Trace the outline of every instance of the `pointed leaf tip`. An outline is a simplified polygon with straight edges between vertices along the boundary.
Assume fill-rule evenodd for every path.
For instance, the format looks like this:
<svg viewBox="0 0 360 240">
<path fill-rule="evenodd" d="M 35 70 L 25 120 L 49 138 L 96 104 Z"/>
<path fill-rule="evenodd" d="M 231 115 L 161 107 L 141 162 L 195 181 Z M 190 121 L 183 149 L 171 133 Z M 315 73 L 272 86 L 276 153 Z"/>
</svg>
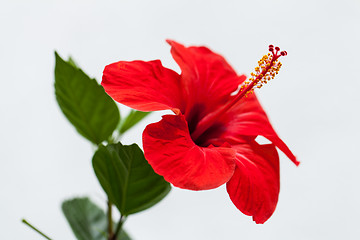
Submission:
<svg viewBox="0 0 360 240">
<path fill-rule="evenodd" d="M 98 84 L 96 80 L 89 77 L 76 65 L 75 61 L 70 58 L 69 61 L 64 61 L 55 50 L 55 92 L 57 101 L 63 113 L 81 135 L 96 144 L 108 139 L 116 128 L 120 119 L 120 113 L 115 103 L 105 92 L 101 85 Z"/>
</svg>

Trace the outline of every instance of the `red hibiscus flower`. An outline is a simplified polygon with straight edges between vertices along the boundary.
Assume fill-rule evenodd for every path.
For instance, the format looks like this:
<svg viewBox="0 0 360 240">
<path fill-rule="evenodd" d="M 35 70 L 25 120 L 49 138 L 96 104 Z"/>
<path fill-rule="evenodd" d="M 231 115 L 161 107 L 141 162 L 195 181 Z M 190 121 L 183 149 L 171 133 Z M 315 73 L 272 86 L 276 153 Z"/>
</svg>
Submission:
<svg viewBox="0 0 360 240">
<path fill-rule="evenodd" d="M 161 61 L 121 61 L 106 66 L 103 74 L 102 85 L 107 93 L 115 100 L 132 108 L 142 111 L 152 111 L 170 109 L 176 114 L 163 116 L 161 121 L 148 125 L 143 133 L 144 155 L 155 171 L 176 187 L 193 190 L 203 190 L 216 188 L 226 183 L 227 191 L 234 205 L 245 214 L 251 216 L 256 223 L 264 223 L 274 212 L 278 200 L 279 188 L 279 158 L 275 146 L 285 153 L 296 165 L 296 158 L 285 144 L 278 136 L 272 127 L 264 111 L 252 91 L 275 76 L 281 65 L 277 58 L 287 53 L 270 45 L 270 53 L 262 58 L 249 81 L 244 75 L 237 75 L 224 58 L 205 47 L 186 47 L 173 41 L 167 41 L 171 46 L 171 54 L 181 69 L 181 74 L 162 66 Z M 259 135 L 267 138 L 272 144 L 260 145 L 254 139 Z"/>
</svg>

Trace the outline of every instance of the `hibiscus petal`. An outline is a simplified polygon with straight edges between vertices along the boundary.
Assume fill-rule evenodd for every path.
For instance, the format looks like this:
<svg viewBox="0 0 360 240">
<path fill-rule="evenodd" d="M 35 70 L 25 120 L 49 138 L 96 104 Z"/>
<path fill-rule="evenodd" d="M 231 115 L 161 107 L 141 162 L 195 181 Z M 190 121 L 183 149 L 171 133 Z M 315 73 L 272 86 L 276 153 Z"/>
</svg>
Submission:
<svg viewBox="0 0 360 240">
<path fill-rule="evenodd" d="M 107 93 L 116 101 L 135 109 L 142 111 L 154 111 L 159 110 L 172 109 L 177 112 L 182 108 L 182 95 L 179 87 L 180 76 L 175 72 L 162 66 L 161 62 L 158 60 L 146 62 L 142 61 L 134 61 L 130 62 L 122 61 L 111 64 L 105 67 L 102 80 L 102 85 Z"/>
<path fill-rule="evenodd" d="M 181 81 L 187 100 L 187 105 L 184 114 L 186 115 L 186 119 L 192 128 L 192 122 L 197 122 L 208 113 L 213 111 L 222 104 L 227 101 L 231 94 L 239 87 L 237 86 L 247 78 L 243 75 L 239 76 L 236 73 L 223 57 L 213 52 L 205 47 L 186 47 L 174 41 L 169 40 L 167 41 L 171 46 L 171 52 L 174 59 L 180 67 L 182 72 L 181 75 L 182 81 Z"/>
<path fill-rule="evenodd" d="M 203 190 L 215 188 L 227 182 L 233 174 L 235 166 L 235 151 L 227 147 L 211 147 L 205 148 L 197 146 L 192 140 L 190 136 L 186 121 L 183 115 L 165 115 L 160 122 L 148 125 L 144 131 L 143 136 L 143 145 L 145 157 L 156 173 L 163 176 L 165 180 L 177 187 L 193 190 Z"/>
<path fill-rule="evenodd" d="M 275 147 L 273 144 L 263 145 L 259 145 L 255 142 L 251 145 L 238 145 L 237 150 L 237 166 L 233 176 L 227 184 L 227 191 L 234 205 L 243 213 L 249 216 L 252 216 L 254 221 L 257 223 L 264 223 L 273 213 L 276 207 L 280 188 L 279 175 L 279 158 Z"/>
<path fill-rule="evenodd" d="M 212 130 L 212 133 L 216 133 L 216 137 L 227 141 L 231 143 L 234 142 L 242 142 L 245 135 L 246 136 L 251 136 L 254 138 L 259 135 L 263 136 L 276 145 L 280 150 L 286 154 L 289 159 L 293 161 L 296 165 L 300 165 L 296 158 L 284 142 L 279 137 L 271 125 L 267 116 L 254 93 L 247 97 L 242 99 L 219 119 L 214 125 L 220 127 L 220 128 Z"/>
</svg>

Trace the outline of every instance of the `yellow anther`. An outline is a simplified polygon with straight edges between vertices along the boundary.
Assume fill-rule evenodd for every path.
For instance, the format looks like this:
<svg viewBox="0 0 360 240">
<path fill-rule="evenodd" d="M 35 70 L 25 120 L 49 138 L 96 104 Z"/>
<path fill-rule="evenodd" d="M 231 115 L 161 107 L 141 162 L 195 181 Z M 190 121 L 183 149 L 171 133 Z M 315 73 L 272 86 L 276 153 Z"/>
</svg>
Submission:
<svg viewBox="0 0 360 240">
<path fill-rule="evenodd" d="M 274 79 L 275 75 L 277 75 L 282 65 L 277 59 L 281 56 L 272 52 L 265 55 L 258 61 L 258 65 L 259 66 L 255 67 L 255 72 L 251 73 L 251 77 L 242 84 L 241 90 L 245 90 L 246 91 L 245 96 L 247 96 L 252 93 L 253 93 L 255 88 L 259 89 L 265 84 L 272 79 Z"/>
</svg>

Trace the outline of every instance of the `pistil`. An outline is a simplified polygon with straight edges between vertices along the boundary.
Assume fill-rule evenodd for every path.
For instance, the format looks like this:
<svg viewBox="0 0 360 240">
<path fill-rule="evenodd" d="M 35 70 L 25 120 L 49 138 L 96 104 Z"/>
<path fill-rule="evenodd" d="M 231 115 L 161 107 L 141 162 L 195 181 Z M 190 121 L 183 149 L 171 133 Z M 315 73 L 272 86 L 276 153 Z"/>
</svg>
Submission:
<svg viewBox="0 0 360 240">
<path fill-rule="evenodd" d="M 241 99 L 253 93 L 255 88 L 260 88 L 270 80 L 274 78 L 278 74 L 279 70 L 282 65 L 278 60 L 279 57 L 287 55 L 287 51 L 281 51 L 280 53 L 280 48 L 270 45 L 269 48 L 270 53 L 264 55 L 260 61 L 257 62 L 259 66 L 255 68 L 255 73 L 251 73 L 251 77 L 247 80 L 243 82 L 238 93 L 234 96 L 232 100 L 230 101 L 220 109 L 210 114 L 205 117 L 199 122 L 191 136 L 194 141 L 200 137 L 208 128 L 212 126 L 215 121 L 235 105 Z"/>
</svg>

